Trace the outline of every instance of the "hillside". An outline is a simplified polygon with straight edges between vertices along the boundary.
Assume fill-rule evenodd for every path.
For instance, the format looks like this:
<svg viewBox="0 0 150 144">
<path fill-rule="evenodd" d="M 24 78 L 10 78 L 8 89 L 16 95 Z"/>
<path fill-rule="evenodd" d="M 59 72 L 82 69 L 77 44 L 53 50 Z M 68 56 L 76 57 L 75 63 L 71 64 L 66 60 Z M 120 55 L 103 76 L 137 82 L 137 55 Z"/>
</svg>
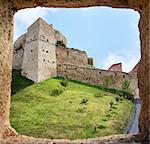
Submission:
<svg viewBox="0 0 150 144">
<path fill-rule="evenodd" d="M 112 134 L 124 133 L 124 129 L 128 122 L 130 118 L 132 111 L 133 105 L 131 101 L 122 98 L 118 98 L 117 95 L 100 90 L 98 87 L 91 86 L 75 81 L 69 81 L 68 85 L 66 88 L 60 84 L 63 78 L 52 78 L 38 84 L 35 84 L 19 75 L 19 71 L 13 71 L 12 93 L 11 112 L 10 118 L 12 126 L 20 133 L 26 135 L 37 137 L 50 138 L 56 139 L 60 138 L 64 138 L 73 139 L 97 137 Z"/>
</svg>

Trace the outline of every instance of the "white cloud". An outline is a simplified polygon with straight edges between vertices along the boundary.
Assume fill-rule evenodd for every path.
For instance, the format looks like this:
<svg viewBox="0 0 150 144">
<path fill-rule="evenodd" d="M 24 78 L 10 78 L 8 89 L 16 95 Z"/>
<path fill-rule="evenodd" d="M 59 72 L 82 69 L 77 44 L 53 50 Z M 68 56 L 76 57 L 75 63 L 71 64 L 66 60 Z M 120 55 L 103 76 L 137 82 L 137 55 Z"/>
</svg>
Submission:
<svg viewBox="0 0 150 144">
<path fill-rule="evenodd" d="M 128 72 L 133 69 L 133 68 L 138 62 L 140 60 L 140 56 L 139 55 L 135 55 L 135 54 L 131 52 L 129 55 L 129 53 L 125 53 L 127 54 L 123 56 L 119 55 L 116 54 L 112 52 L 108 52 L 108 55 L 104 61 L 103 68 L 106 69 L 107 69 L 113 64 L 121 62 L 123 67 L 123 71 L 126 72 Z"/>
<path fill-rule="evenodd" d="M 41 18 L 46 19 L 47 16 L 57 11 L 57 9 L 55 8 L 46 8 L 38 7 L 36 8 L 24 9 L 19 11 L 15 14 L 14 21 L 14 40 L 15 40 L 22 34 L 26 31 L 27 27 L 29 27 L 34 21 L 40 17 L 43 17 Z"/>
<path fill-rule="evenodd" d="M 120 56 L 114 53 L 110 52 L 108 52 L 108 56 L 107 57 L 104 61 L 104 65 L 103 63 L 104 67 L 104 68 L 108 69 L 112 64 L 122 62 L 123 61 L 123 57 Z"/>
<path fill-rule="evenodd" d="M 121 62 L 123 67 L 123 71 L 126 72 L 127 72 L 131 71 L 138 62 L 139 62 L 140 58 L 140 46 L 139 33 L 138 24 L 137 26 L 138 20 L 137 22 L 131 21 L 130 24 L 132 31 L 134 37 L 131 44 L 131 47 L 126 49 L 127 48 L 121 49 L 123 50 L 118 53 L 120 54 L 117 54 L 111 51 L 108 52 L 108 56 L 104 59 L 103 64 L 103 68 L 106 69 L 107 69 L 113 64 Z M 137 13 L 138 17 L 140 17 L 139 13 Z"/>
</svg>

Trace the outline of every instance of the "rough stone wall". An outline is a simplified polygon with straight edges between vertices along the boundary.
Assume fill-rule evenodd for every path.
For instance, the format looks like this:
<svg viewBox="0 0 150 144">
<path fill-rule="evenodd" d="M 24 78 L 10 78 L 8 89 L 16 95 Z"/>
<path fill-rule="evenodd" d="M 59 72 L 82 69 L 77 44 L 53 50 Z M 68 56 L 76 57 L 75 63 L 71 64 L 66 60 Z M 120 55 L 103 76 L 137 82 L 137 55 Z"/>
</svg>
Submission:
<svg viewBox="0 0 150 144">
<path fill-rule="evenodd" d="M 22 64 L 21 69 L 21 74 L 27 78 L 30 79 L 35 82 L 38 82 L 38 47 L 39 43 L 38 39 L 39 33 L 39 24 L 38 22 L 34 22 L 28 29 L 26 36 L 26 41 L 24 49 Z"/>
<path fill-rule="evenodd" d="M 64 46 L 67 46 L 67 40 L 59 31 L 55 30 L 55 36 L 57 41 L 62 42 Z"/>
<path fill-rule="evenodd" d="M 93 67 L 93 58 L 88 58 L 88 65 L 92 65 Z"/>
<path fill-rule="evenodd" d="M 14 44 L 13 55 L 13 69 L 21 69 L 23 58 L 24 49 L 26 40 L 26 34 L 23 35 L 19 38 L 18 39 Z"/>
<path fill-rule="evenodd" d="M 57 63 L 60 64 L 58 63 L 62 63 L 66 64 L 64 63 L 69 63 L 79 65 L 88 65 L 88 58 L 86 52 L 78 50 L 78 49 L 69 48 L 60 46 L 57 46 L 56 51 Z"/>
<path fill-rule="evenodd" d="M 35 82 L 39 82 L 46 79 L 51 77 L 56 76 L 56 44 L 59 40 L 60 41 L 66 46 L 67 42 L 66 38 L 58 31 L 54 29 L 53 29 L 52 25 L 47 24 L 45 21 L 40 18 L 32 24 L 28 29 L 27 33 L 23 35 L 18 39 L 16 41 L 14 44 L 13 61 L 13 68 L 16 69 L 21 69 L 21 74 L 27 78 L 30 79 Z"/>
<path fill-rule="evenodd" d="M 11 81 L 12 63 L 12 59 L 13 41 L 13 14 L 14 16 L 13 4 L 11 1 L 7 0 L 0 0 L 0 139 L 1 141 L 2 137 L 6 130 L 10 128 L 9 113 L 10 103 L 11 85 Z"/>
<path fill-rule="evenodd" d="M 149 1 L 150 0 L 59 0 L 61 1 L 55 0 L 51 1 L 47 0 L 17 0 L 13 0 L 13 2 L 16 8 L 18 9 L 29 8 L 38 6 L 53 7 L 57 7 L 74 8 L 84 7 L 99 6 L 108 6 L 116 8 L 131 8 L 141 10 L 143 6 L 146 6 Z"/>
<path fill-rule="evenodd" d="M 128 75 L 130 74 L 117 71 L 119 72 L 114 72 L 100 69 L 92 68 L 88 68 L 84 66 L 80 66 L 69 64 L 58 64 L 57 67 L 57 72 L 58 76 L 61 76 L 66 77 L 72 80 L 76 80 L 87 83 L 94 85 L 103 85 L 104 81 L 107 79 L 109 79 L 110 83 L 109 87 L 112 88 L 116 88 L 121 90 L 122 86 L 122 82 L 125 80 L 126 80 L 130 81 L 131 87 L 133 91 L 133 93 L 135 93 L 134 89 L 135 90 L 137 86 L 137 79 L 132 75 Z"/>
<path fill-rule="evenodd" d="M 39 19 L 39 33 L 38 50 L 38 81 L 36 82 L 40 82 L 41 81 L 57 75 L 56 67 L 56 47 L 55 45 L 57 40 L 56 39 L 55 35 L 55 31 L 52 27 L 52 26 L 47 24 L 46 22 L 41 19 Z"/>
<path fill-rule="evenodd" d="M 112 71 L 118 71 L 122 72 L 122 63 L 116 63 L 118 64 L 114 64 L 107 70 Z"/>
<path fill-rule="evenodd" d="M 134 87 L 134 92 L 135 98 L 139 98 L 138 99 L 140 98 L 139 93 L 138 80 L 137 73 L 129 73 L 129 74 L 132 78 L 132 84 Z"/>
<path fill-rule="evenodd" d="M 149 130 L 150 130 L 150 93 L 150 1 L 148 1 L 146 6 L 143 8 L 139 25 L 140 30 L 141 48 L 141 60 L 139 64 L 138 71 L 138 77 L 139 89 L 141 100 L 141 106 L 140 123 L 140 130 L 141 138 L 148 141 L 149 140 L 150 140 Z"/>
</svg>

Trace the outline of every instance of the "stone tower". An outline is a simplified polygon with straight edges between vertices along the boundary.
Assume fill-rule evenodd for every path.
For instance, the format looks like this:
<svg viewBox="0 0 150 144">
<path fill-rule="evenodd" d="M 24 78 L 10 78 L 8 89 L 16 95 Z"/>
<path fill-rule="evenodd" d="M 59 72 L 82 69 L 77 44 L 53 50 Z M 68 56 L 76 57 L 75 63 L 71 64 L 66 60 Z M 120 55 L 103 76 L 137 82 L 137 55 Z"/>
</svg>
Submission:
<svg viewBox="0 0 150 144">
<path fill-rule="evenodd" d="M 24 47 L 24 51 L 22 61 L 22 67 L 21 65 L 22 72 L 21 70 L 22 75 L 28 78 L 37 83 L 44 80 L 57 75 L 56 64 L 56 47 L 55 45 L 57 40 L 56 39 L 56 31 L 51 27 L 53 26 L 48 24 L 40 18 L 32 24 L 28 29 L 26 36 L 26 42 Z"/>
</svg>

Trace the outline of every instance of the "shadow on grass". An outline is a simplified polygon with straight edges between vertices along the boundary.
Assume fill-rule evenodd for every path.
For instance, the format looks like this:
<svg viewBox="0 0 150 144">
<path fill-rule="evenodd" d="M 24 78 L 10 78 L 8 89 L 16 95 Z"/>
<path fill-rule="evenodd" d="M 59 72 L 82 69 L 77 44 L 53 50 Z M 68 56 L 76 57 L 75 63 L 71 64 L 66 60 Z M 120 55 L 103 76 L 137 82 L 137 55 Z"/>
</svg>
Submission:
<svg viewBox="0 0 150 144">
<path fill-rule="evenodd" d="M 26 78 L 22 76 L 21 75 L 21 71 L 19 70 L 12 70 L 12 78 L 11 91 L 11 95 L 13 95 L 20 91 L 21 90 L 33 84 L 34 84 L 34 82 L 30 80 L 29 80 Z"/>
</svg>

